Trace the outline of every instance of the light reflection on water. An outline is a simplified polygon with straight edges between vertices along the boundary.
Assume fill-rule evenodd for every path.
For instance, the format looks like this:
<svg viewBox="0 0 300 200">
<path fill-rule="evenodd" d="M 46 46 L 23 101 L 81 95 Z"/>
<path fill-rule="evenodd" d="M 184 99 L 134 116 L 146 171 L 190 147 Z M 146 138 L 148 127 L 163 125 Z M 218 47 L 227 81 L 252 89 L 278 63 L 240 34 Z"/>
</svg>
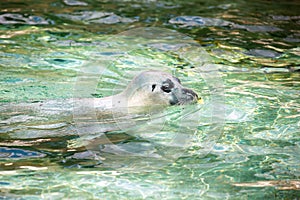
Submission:
<svg viewBox="0 0 300 200">
<path fill-rule="evenodd" d="M 36 199 L 70 199 L 74 198 L 93 199 L 139 199 L 144 198 L 159 199 L 194 198 L 215 199 L 226 198 L 230 199 L 267 198 L 296 198 L 299 193 L 300 160 L 299 123 L 300 115 L 299 88 L 300 84 L 299 67 L 299 49 L 294 41 L 299 40 L 293 25 L 297 24 L 298 16 L 285 16 L 272 12 L 264 25 L 258 23 L 260 18 L 249 17 L 245 11 L 237 15 L 239 4 L 226 4 L 207 6 L 206 17 L 196 17 L 197 11 L 190 15 L 166 16 L 161 13 L 150 15 L 154 8 L 149 6 L 149 17 L 128 15 L 127 11 L 115 13 L 93 12 L 78 12 L 73 6 L 81 6 L 87 9 L 92 9 L 94 3 L 69 1 L 49 3 L 51 9 L 61 6 L 60 12 L 45 16 L 14 14 L 1 14 L 0 19 L 1 26 L 0 55 L 0 91 L 1 109 L 8 105 L 11 109 L 12 116 L 17 114 L 11 105 L 34 102 L 47 99 L 63 99 L 73 97 L 75 81 L 82 66 L 91 59 L 108 60 L 118 57 L 103 74 L 96 88 L 75 95 L 107 96 L 124 88 L 131 77 L 132 73 L 146 67 L 170 69 L 189 87 L 197 91 L 204 98 L 204 104 L 200 106 L 202 111 L 199 125 L 188 141 L 189 146 L 184 148 L 176 146 L 176 141 L 168 146 L 173 138 L 172 132 L 189 131 L 188 123 L 178 126 L 176 113 L 180 113 L 180 108 L 167 109 L 166 114 L 175 113 L 164 130 L 153 133 L 149 128 L 140 132 L 132 130 L 136 135 L 116 130 L 105 135 L 113 144 L 109 144 L 101 137 L 96 139 L 97 148 L 101 150 L 97 155 L 91 154 L 85 150 L 74 128 L 67 123 L 67 119 L 50 118 L 45 125 L 43 120 L 35 119 L 34 124 L 30 124 L 31 116 L 17 116 L 12 119 L 2 112 L 0 116 L 1 121 L 0 138 L 0 194 L 9 198 Z M 183 44 L 165 45 L 163 42 L 129 52 L 122 45 L 138 45 L 122 39 L 114 41 L 108 40 L 108 33 L 124 30 L 123 26 L 128 24 L 143 25 L 155 22 L 155 15 L 160 16 L 158 24 L 162 23 L 195 37 L 211 55 L 224 82 L 225 100 L 223 107 L 226 108 L 224 131 L 208 155 L 201 155 L 201 146 L 198 142 L 207 139 L 211 124 L 210 115 L 211 98 L 209 88 L 203 79 L 195 75 L 195 71 L 190 64 L 171 53 L 157 50 L 166 49 L 172 51 Z M 144 4 L 136 2 L 133 10 L 152 4 L 148 2 Z M 167 2 L 156 5 L 167 10 L 171 6 Z M 94 135 L 88 135 L 84 140 L 95 140 Z M 102 5 L 111 12 L 109 2 Z M 41 25 L 39 26 L 19 26 L 21 24 Z M 76 16 L 70 14 L 71 11 L 77 12 Z M 30 123 L 23 127 L 22 122 Z M 179 8 L 185 3 L 178 3 Z M 241 17 L 236 19 L 232 15 Z"/>
</svg>

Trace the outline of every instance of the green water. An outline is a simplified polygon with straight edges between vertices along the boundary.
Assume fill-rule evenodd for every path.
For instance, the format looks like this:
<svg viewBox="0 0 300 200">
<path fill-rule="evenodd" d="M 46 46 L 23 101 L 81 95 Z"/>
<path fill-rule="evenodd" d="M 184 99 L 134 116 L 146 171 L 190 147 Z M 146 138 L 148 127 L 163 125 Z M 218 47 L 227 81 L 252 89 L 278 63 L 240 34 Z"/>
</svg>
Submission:
<svg viewBox="0 0 300 200">
<path fill-rule="evenodd" d="M 300 4 L 296 1 L 155 1 L 96 1 L 48 0 L 44 1 L 6 1 L 0 3 L 0 98 L 1 108 L 11 108 L 0 114 L 0 199 L 298 199 L 300 195 L 300 131 L 300 107 L 299 92 L 300 84 L 299 63 L 300 49 L 299 14 Z M 42 122 L 34 115 L 29 116 L 19 115 L 14 105 L 30 105 L 41 100 L 54 100 L 58 102 L 74 97 L 102 97 L 117 93 L 124 89 L 133 75 L 139 71 L 148 69 L 165 70 L 179 77 L 183 85 L 196 91 L 204 100 L 204 104 L 185 107 L 172 107 L 162 112 L 165 116 L 162 128 L 157 128 L 156 117 L 148 122 L 143 120 L 133 129 L 108 132 L 105 136 L 96 141 L 99 148 L 95 155 L 89 153 L 90 147 L 84 144 L 96 137 L 91 128 L 86 135 L 77 134 L 76 128 L 59 115 Z"/>
</svg>

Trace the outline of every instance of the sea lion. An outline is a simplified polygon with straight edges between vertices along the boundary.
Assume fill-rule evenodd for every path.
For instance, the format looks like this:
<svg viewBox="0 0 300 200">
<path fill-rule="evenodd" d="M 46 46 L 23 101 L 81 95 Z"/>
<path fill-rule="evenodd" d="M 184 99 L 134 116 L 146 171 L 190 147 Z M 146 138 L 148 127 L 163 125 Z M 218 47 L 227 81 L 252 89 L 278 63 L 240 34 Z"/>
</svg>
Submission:
<svg viewBox="0 0 300 200">
<path fill-rule="evenodd" d="M 30 103 L 8 104 L 0 106 L 1 116 L 2 120 L 0 124 L 8 126 L 15 126 L 12 124 L 24 124 L 20 130 L 24 128 L 37 130 L 50 129 L 57 128 L 57 134 L 64 135 L 58 129 L 65 126 L 70 123 L 79 124 L 89 128 L 90 133 L 91 127 L 96 124 L 97 128 L 97 132 L 105 132 L 117 129 L 113 124 L 117 121 L 120 122 L 119 117 L 127 116 L 120 119 L 125 121 L 131 117 L 130 114 L 138 113 L 140 117 L 144 111 L 148 112 L 153 110 L 160 111 L 160 108 L 175 105 L 180 105 L 193 103 L 197 102 L 198 96 L 193 90 L 183 87 L 179 79 L 166 72 L 152 70 L 142 72 L 133 78 L 124 91 L 115 95 L 102 98 L 76 98 L 57 100 L 47 100 L 39 102 Z"/>
<path fill-rule="evenodd" d="M 1 121 L 2 124 L 21 122 L 19 119 L 27 121 L 33 118 L 46 117 L 47 119 L 54 118 L 64 118 L 68 116 L 72 116 L 78 119 L 84 119 L 92 115 L 96 114 L 97 118 L 108 118 L 115 113 L 129 114 L 130 113 L 147 111 L 172 105 L 180 105 L 193 103 L 197 102 L 198 96 L 193 90 L 183 87 L 179 79 L 166 72 L 152 70 L 142 72 L 133 78 L 124 91 L 115 95 L 102 98 L 76 98 L 57 100 L 59 99 L 30 103 L 7 104 L 0 109 L 2 114 L 8 114 L 7 118 L 9 119 Z"/>
</svg>

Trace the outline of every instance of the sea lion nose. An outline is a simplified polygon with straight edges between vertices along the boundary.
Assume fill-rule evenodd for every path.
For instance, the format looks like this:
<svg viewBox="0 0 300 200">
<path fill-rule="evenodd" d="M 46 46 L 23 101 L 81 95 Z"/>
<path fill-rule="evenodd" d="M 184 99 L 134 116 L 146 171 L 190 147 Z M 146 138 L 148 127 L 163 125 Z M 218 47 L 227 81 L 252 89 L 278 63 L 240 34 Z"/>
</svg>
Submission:
<svg viewBox="0 0 300 200">
<path fill-rule="evenodd" d="M 189 89 L 184 89 L 186 94 L 187 95 L 192 97 L 193 98 L 198 99 L 198 96 L 193 90 Z"/>
</svg>

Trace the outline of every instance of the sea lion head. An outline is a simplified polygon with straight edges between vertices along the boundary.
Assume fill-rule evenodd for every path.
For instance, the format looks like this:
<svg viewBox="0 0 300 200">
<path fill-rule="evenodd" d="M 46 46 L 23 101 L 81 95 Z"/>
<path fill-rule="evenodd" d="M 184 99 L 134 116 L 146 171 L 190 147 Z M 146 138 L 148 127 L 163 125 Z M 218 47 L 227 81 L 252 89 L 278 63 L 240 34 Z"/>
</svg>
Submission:
<svg viewBox="0 0 300 200">
<path fill-rule="evenodd" d="M 179 79 L 166 72 L 158 71 L 145 71 L 136 76 L 130 83 L 127 88 L 124 92 L 127 97 L 128 101 L 128 106 L 142 106 L 165 105 L 165 106 L 172 105 L 180 105 L 194 103 L 198 101 L 198 96 L 193 90 L 183 87 Z"/>
</svg>

